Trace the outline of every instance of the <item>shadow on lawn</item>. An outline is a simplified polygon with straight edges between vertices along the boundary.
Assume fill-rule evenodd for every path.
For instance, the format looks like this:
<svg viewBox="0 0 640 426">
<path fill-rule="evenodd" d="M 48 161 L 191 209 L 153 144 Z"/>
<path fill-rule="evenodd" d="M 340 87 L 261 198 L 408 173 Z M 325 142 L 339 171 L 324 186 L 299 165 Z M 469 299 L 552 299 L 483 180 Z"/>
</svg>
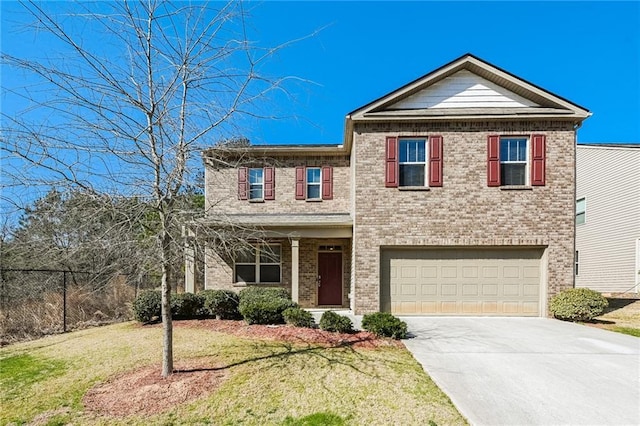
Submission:
<svg viewBox="0 0 640 426">
<path fill-rule="evenodd" d="M 310 355 L 318 357 L 326 361 L 330 365 L 342 365 L 350 368 L 359 373 L 373 377 L 378 377 L 372 368 L 366 371 L 356 365 L 353 359 L 357 359 L 361 362 L 371 361 L 376 363 L 387 362 L 378 358 L 368 357 L 363 353 L 354 349 L 354 344 L 375 340 L 371 337 L 361 338 L 342 342 L 329 346 L 324 346 L 308 342 L 306 347 L 300 347 L 288 342 L 278 342 L 275 349 L 273 343 L 261 342 L 253 343 L 256 348 L 256 352 L 262 352 L 267 348 L 271 348 L 270 353 L 264 355 L 251 357 L 243 359 L 221 366 L 208 368 L 203 367 L 188 369 L 176 369 L 173 373 L 185 373 L 207 371 L 214 371 L 227 370 L 239 366 L 261 361 L 270 360 L 274 363 L 269 367 L 287 368 L 291 365 L 287 362 L 293 357 L 304 355 Z"/>
</svg>

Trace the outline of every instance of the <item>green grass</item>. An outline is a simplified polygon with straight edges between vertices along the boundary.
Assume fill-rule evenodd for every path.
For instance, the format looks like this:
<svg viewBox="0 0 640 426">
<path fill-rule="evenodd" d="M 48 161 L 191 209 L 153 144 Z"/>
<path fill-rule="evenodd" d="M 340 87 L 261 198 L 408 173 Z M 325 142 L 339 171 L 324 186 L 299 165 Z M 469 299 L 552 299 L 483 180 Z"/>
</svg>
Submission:
<svg viewBox="0 0 640 426">
<path fill-rule="evenodd" d="M 348 347 L 328 348 L 240 338 L 196 328 L 177 327 L 174 331 L 174 351 L 176 362 L 194 359 L 208 360 L 225 368 L 228 377 L 217 390 L 202 398 L 188 401 L 161 414 L 150 416 L 133 416 L 123 419 L 108 417 L 87 411 L 82 404 L 82 397 L 89 389 L 115 375 L 147 365 L 159 365 L 161 358 L 161 328 L 126 323 L 60 335 L 0 348 L 0 357 L 3 361 L 1 396 L 0 425 L 11 423 L 28 423 L 37 418 L 41 424 L 159 425 L 163 424 L 282 425 L 461 424 L 466 423 L 447 397 L 436 386 L 406 350 L 392 347 L 369 350 Z M 20 392 L 10 390 L 10 383 L 19 385 Z M 5 371 L 4 365 L 13 366 Z"/>
<path fill-rule="evenodd" d="M 3 403 L 18 396 L 36 383 L 63 374 L 66 365 L 64 362 L 35 357 L 28 354 L 19 354 L 0 358 L 0 386 L 3 390 L 0 399 Z"/>
<path fill-rule="evenodd" d="M 640 337 L 640 328 L 624 327 L 615 326 L 611 328 L 611 330 L 620 333 L 630 335 L 636 337 Z"/>
</svg>

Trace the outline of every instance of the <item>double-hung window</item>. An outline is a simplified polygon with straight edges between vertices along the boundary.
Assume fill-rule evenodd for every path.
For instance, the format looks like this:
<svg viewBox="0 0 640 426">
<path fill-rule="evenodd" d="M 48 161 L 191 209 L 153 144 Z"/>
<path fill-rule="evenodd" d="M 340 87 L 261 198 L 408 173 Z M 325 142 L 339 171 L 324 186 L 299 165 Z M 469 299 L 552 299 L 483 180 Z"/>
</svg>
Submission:
<svg viewBox="0 0 640 426">
<path fill-rule="evenodd" d="M 320 200 L 322 192 L 321 187 L 322 183 L 321 172 L 321 168 L 317 167 L 306 167 L 306 196 L 307 200 Z"/>
<path fill-rule="evenodd" d="M 249 200 L 262 200 L 264 197 L 264 174 L 262 168 L 249 168 Z"/>
<path fill-rule="evenodd" d="M 527 138 L 500 138 L 500 177 L 502 185 L 527 185 L 527 167 L 528 163 L 527 161 L 528 143 Z"/>
<path fill-rule="evenodd" d="M 583 224 L 586 222 L 586 200 L 584 197 L 579 199 L 576 202 L 576 225 Z"/>
<path fill-rule="evenodd" d="M 386 188 L 394 188 L 403 187 L 407 190 L 417 189 L 418 190 L 443 186 L 443 137 L 439 135 L 431 135 L 423 137 L 406 137 L 386 136 L 384 179 Z"/>
<path fill-rule="evenodd" d="M 255 283 L 277 283 L 281 282 L 281 244 L 259 244 L 248 249 L 238 252 L 235 257 L 234 278 L 234 282 Z"/>
<path fill-rule="evenodd" d="M 398 145 L 399 186 L 426 186 L 426 171 L 427 165 L 426 156 L 426 139 L 399 139 Z"/>
<path fill-rule="evenodd" d="M 493 187 L 510 187 L 514 188 L 534 186 L 546 186 L 546 135 L 534 134 L 530 136 L 506 136 L 492 135 L 488 136 L 487 163 L 487 185 Z"/>
<path fill-rule="evenodd" d="M 328 200 L 333 200 L 333 166 L 327 166 L 317 167 L 297 166 L 295 169 L 296 186 L 295 187 L 295 200 L 317 201 Z"/>
<path fill-rule="evenodd" d="M 270 167 L 256 168 L 240 167 L 238 170 L 238 200 L 248 200 L 254 202 L 261 202 L 265 200 L 275 200 L 275 167 Z"/>
</svg>

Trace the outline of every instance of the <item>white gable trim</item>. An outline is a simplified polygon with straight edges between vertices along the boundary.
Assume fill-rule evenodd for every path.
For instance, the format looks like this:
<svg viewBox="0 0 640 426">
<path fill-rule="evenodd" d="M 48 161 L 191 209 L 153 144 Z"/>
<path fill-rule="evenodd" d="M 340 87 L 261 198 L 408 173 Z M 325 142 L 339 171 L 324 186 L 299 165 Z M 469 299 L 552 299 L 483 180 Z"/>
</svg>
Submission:
<svg viewBox="0 0 640 426">
<path fill-rule="evenodd" d="M 467 70 L 462 70 L 436 83 L 384 108 L 386 110 L 396 110 L 442 108 L 515 108 L 538 107 L 539 105 L 475 74 Z"/>
</svg>

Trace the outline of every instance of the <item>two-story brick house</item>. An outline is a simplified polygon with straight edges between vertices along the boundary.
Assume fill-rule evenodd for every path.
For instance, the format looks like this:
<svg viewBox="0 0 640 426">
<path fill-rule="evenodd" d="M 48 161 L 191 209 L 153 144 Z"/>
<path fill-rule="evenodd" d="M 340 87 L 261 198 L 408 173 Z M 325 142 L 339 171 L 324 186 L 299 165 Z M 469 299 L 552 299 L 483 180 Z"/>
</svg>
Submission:
<svg viewBox="0 0 640 426">
<path fill-rule="evenodd" d="M 557 292 L 573 286 L 574 250 L 575 155 L 576 131 L 590 111 L 468 54 L 346 115 L 344 141 L 338 145 L 264 145 L 238 149 L 214 148 L 204 151 L 207 221 L 212 226 L 232 224 L 257 237 L 254 249 L 230 255 L 220 253 L 212 242 L 206 253 L 205 288 L 239 289 L 247 285 L 284 286 L 303 307 L 343 307 L 359 314 L 381 310 L 403 315 L 494 315 L 545 316 L 548 299 Z"/>
</svg>

